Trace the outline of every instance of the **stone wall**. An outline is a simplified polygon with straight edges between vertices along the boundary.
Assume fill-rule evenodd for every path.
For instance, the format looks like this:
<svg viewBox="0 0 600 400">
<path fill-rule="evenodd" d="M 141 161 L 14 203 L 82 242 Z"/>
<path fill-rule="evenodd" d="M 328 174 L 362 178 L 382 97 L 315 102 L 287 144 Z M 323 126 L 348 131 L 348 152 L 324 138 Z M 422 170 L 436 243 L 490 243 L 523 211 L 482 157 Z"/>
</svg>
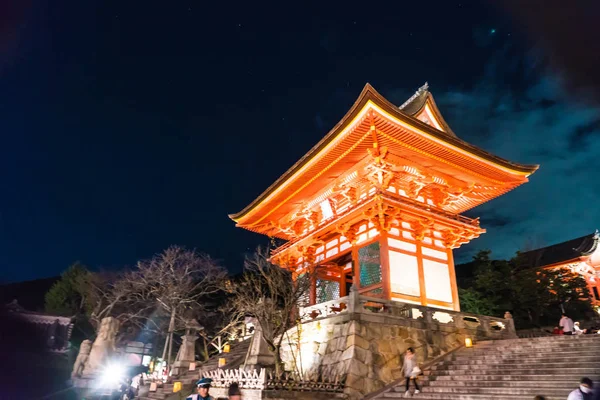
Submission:
<svg viewBox="0 0 600 400">
<path fill-rule="evenodd" d="M 347 300 L 348 307 L 333 307 L 345 311 L 304 322 L 287 333 L 282 348 L 282 357 L 287 370 L 298 370 L 305 380 L 345 380 L 346 392 L 351 399 L 359 399 L 401 377 L 403 355 L 408 347 L 413 347 L 420 363 L 427 362 L 464 344 L 465 338 L 486 339 L 515 337 L 512 321 L 497 318 L 492 320 L 488 317 L 476 316 L 418 306 L 409 306 L 361 297 L 355 294 Z"/>
</svg>

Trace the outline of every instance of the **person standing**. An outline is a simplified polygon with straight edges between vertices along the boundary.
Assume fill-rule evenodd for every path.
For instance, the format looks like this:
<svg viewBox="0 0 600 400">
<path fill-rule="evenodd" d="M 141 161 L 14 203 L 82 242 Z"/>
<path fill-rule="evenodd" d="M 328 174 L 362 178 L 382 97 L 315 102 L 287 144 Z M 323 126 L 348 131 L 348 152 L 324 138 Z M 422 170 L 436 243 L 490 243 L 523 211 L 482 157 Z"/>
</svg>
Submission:
<svg viewBox="0 0 600 400">
<path fill-rule="evenodd" d="M 413 380 L 415 386 L 415 390 L 414 394 L 420 393 L 420 389 L 417 381 L 417 377 L 420 372 L 417 361 L 416 356 L 412 347 L 408 347 L 404 356 L 404 361 L 403 365 L 402 370 L 406 379 L 406 391 L 404 397 L 407 398 L 411 396 L 409 389 L 409 385 L 411 380 Z"/>
<path fill-rule="evenodd" d="M 237 382 L 233 382 L 230 386 L 228 390 L 228 400 L 240 400 L 242 399 L 241 392 L 239 386 Z"/>
<path fill-rule="evenodd" d="M 593 386 L 592 379 L 585 377 L 581 379 L 579 388 L 571 392 L 566 400 L 592 400 L 594 395 L 592 390 Z"/>
<path fill-rule="evenodd" d="M 197 394 L 193 394 L 187 397 L 186 400 L 214 400 L 214 397 L 210 396 L 209 393 L 210 386 L 213 380 L 209 378 L 202 378 L 196 383 L 197 387 Z"/>
<path fill-rule="evenodd" d="M 574 324 L 572 319 L 568 317 L 565 313 L 563 313 L 558 326 L 562 327 L 564 336 L 565 335 L 571 335 L 573 334 Z"/>
</svg>

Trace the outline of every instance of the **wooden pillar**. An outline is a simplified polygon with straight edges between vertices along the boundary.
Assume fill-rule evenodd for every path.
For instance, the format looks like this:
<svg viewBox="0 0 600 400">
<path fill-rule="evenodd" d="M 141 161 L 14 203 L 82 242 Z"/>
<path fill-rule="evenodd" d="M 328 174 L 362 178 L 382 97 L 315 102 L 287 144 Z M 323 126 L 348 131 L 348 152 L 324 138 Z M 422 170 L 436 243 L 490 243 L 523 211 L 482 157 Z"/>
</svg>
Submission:
<svg viewBox="0 0 600 400">
<path fill-rule="evenodd" d="M 419 285 L 420 289 L 420 297 L 421 305 L 426 306 L 427 304 L 427 298 L 425 282 L 424 271 L 422 252 L 422 244 L 421 246 L 422 241 L 417 239 L 416 244 L 416 254 L 418 266 Z"/>
<path fill-rule="evenodd" d="M 389 250 L 387 236 L 387 232 L 380 232 L 379 240 L 380 246 L 380 266 L 382 275 L 383 293 L 384 299 L 391 300 L 391 286 L 389 258 Z"/>
<path fill-rule="evenodd" d="M 453 307 L 455 311 L 460 311 L 460 305 L 456 277 L 452 248 L 447 248 L 448 268 L 451 286 L 452 298 Z"/>
<path fill-rule="evenodd" d="M 313 276 L 311 278 L 310 293 L 309 298 L 310 296 L 310 305 L 315 305 L 316 303 L 316 290 L 317 278 L 313 273 Z"/>
<path fill-rule="evenodd" d="M 355 244 L 353 244 L 352 249 L 352 262 L 353 266 L 352 271 L 352 278 L 353 282 L 352 285 L 357 289 L 359 289 L 360 285 L 360 267 L 358 251 L 358 246 Z"/>
<path fill-rule="evenodd" d="M 344 266 L 340 266 L 339 268 L 340 276 L 339 282 L 340 286 L 340 294 L 339 292 L 340 297 L 343 297 L 347 295 L 346 290 L 346 275 L 344 270 Z"/>
</svg>

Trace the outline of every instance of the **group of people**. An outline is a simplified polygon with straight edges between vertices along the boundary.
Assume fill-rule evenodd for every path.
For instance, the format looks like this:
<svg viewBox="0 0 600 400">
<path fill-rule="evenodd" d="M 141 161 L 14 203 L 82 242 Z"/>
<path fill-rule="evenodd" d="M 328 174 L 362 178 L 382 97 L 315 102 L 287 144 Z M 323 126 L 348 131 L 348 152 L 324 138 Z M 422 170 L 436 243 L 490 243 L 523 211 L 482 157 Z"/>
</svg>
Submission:
<svg viewBox="0 0 600 400">
<path fill-rule="evenodd" d="M 215 398 L 210 395 L 209 392 L 212 381 L 212 379 L 208 378 L 202 378 L 196 383 L 197 389 L 197 393 L 191 395 L 186 398 L 186 400 L 215 400 Z M 220 398 L 216 400 L 242 400 L 241 391 L 238 384 L 233 382 L 228 389 L 228 398 Z"/>
<path fill-rule="evenodd" d="M 557 335 L 570 335 L 593 334 L 600 333 L 600 329 L 597 327 L 593 327 L 582 329 L 579 322 L 573 322 L 573 320 L 565 314 L 563 314 L 559 322 L 559 326 L 555 327 L 552 332 L 552 334 Z"/>
</svg>

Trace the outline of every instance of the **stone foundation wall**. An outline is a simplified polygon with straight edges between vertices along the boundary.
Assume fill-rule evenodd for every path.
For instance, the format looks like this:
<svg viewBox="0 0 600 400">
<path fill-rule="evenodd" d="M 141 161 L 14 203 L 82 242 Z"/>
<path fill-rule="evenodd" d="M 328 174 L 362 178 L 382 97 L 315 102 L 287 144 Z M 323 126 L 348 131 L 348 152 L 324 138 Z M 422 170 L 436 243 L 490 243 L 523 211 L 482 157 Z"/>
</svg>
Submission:
<svg viewBox="0 0 600 400">
<path fill-rule="evenodd" d="M 414 348 L 420 363 L 437 357 L 463 344 L 467 334 L 441 330 L 435 331 L 384 323 L 337 319 L 329 319 L 303 324 L 300 335 L 300 353 L 296 350 L 298 346 L 298 334 L 296 328 L 282 349 L 282 357 L 287 370 L 293 370 L 297 364 L 305 379 L 345 379 L 347 393 L 353 398 L 361 398 L 365 395 L 381 388 L 387 384 L 402 377 L 402 362 L 405 351 L 410 347 Z"/>
<path fill-rule="evenodd" d="M 391 304 L 380 308 L 369 299 L 360 299 L 345 312 L 304 322 L 286 334 L 282 348 L 282 357 L 287 371 L 298 371 L 304 380 L 345 380 L 345 391 L 351 399 L 359 399 L 402 377 L 403 356 L 407 348 L 412 347 L 415 351 L 420 364 L 434 359 L 464 344 L 465 338 L 480 339 L 495 339 L 515 337 L 512 321 L 470 315 L 418 306 L 399 309 L 400 305 Z M 499 323 L 508 325 L 502 329 L 493 328 Z"/>
</svg>

